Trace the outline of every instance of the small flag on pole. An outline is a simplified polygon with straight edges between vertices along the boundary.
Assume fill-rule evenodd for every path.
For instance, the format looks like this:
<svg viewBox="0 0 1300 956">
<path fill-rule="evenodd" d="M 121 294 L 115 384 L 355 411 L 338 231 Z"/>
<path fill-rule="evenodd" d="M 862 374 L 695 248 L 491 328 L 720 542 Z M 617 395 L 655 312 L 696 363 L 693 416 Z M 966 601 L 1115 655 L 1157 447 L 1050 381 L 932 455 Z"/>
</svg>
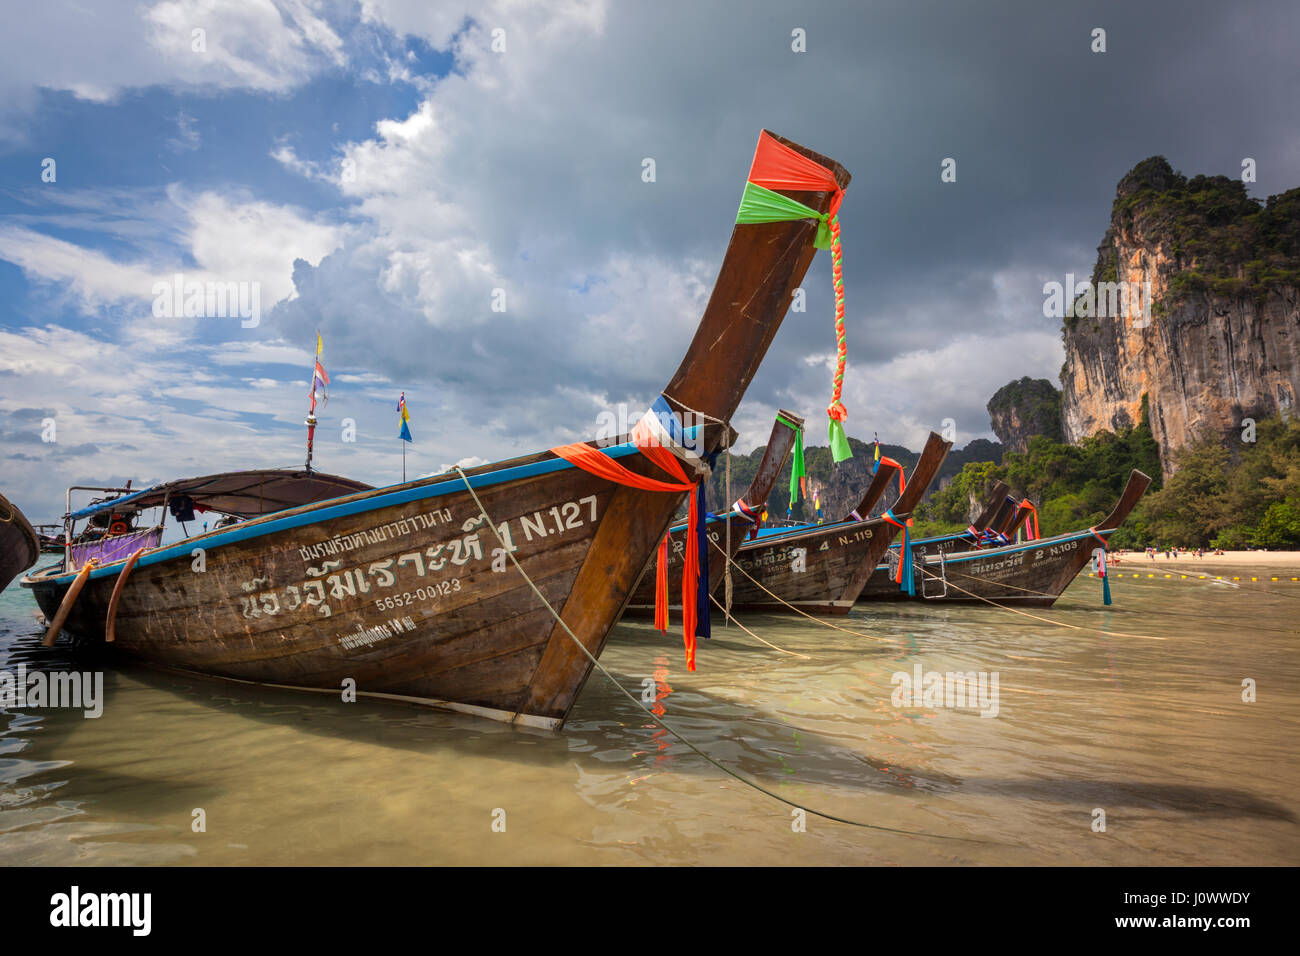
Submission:
<svg viewBox="0 0 1300 956">
<path fill-rule="evenodd" d="M 321 363 L 320 358 L 323 348 L 323 340 L 318 330 L 317 337 L 317 346 L 312 387 L 313 397 L 318 384 L 322 391 L 323 401 L 327 403 L 328 397 L 325 387 L 329 385 L 329 376 Z"/>
<path fill-rule="evenodd" d="M 317 336 L 317 350 L 314 362 L 313 378 L 311 388 L 311 410 L 314 414 L 316 403 L 316 393 L 318 386 L 322 393 L 322 403 L 327 405 L 328 397 L 326 388 L 329 384 L 329 377 L 321 362 L 319 357 L 322 351 L 323 345 L 322 339 L 318 331 Z"/>
<path fill-rule="evenodd" d="M 414 442 L 408 426 L 409 416 L 403 391 L 396 409 L 400 412 L 400 429 L 399 438 L 407 442 Z"/>
</svg>

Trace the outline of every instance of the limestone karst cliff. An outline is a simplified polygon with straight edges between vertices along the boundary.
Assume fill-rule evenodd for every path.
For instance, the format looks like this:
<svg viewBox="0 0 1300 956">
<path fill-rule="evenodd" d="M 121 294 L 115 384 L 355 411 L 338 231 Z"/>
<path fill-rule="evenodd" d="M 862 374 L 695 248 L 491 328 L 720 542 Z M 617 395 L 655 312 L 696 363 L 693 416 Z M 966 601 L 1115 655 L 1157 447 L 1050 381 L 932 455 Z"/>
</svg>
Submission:
<svg viewBox="0 0 1300 956">
<path fill-rule="evenodd" d="M 1162 156 L 1141 162 L 1121 180 L 1091 280 L 1065 318 L 1062 419 L 1065 440 L 1073 442 L 1102 430 L 1117 431 L 1138 422 L 1143 395 L 1149 395 L 1151 426 L 1165 469 L 1170 470 L 1173 452 L 1198 437 L 1227 438 L 1240 431 L 1242 418 L 1291 413 L 1300 387 L 1300 188 L 1260 202 L 1249 197 L 1243 183 L 1222 176 L 1186 178 L 1173 170 Z M 1126 285 L 1134 294 L 1122 303 L 1118 292 Z"/>
<path fill-rule="evenodd" d="M 992 429 L 1007 451 L 1021 453 L 1026 451 L 1029 438 L 1038 435 L 1044 435 L 1058 442 L 1062 440 L 1061 421 L 1061 392 L 1048 380 L 1025 377 L 1001 387 L 987 403 Z"/>
</svg>

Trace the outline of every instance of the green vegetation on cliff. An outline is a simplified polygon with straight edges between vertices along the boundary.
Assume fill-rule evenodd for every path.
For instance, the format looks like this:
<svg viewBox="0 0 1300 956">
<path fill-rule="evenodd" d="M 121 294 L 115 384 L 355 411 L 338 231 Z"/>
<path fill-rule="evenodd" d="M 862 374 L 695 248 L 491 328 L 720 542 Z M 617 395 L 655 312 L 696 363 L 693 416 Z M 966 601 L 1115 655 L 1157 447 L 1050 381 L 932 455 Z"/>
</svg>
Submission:
<svg viewBox="0 0 1300 956">
<path fill-rule="evenodd" d="M 1045 379 L 1035 379 L 1025 376 L 1000 388 L 987 403 L 993 429 L 1002 444 L 1013 449 L 1035 435 L 1043 435 L 1059 443 L 1063 438 L 1061 415 L 1062 411 L 1062 392 Z"/>
<path fill-rule="evenodd" d="M 1181 449 L 1176 458 L 1177 469 L 1159 493 L 1147 497 L 1141 512 L 1150 543 L 1161 545 L 1278 548 L 1300 548 L 1300 421 L 1284 422 L 1278 417 L 1258 422 L 1254 442 L 1245 442 L 1230 450 L 1217 441 L 1198 442 Z"/>
<path fill-rule="evenodd" d="M 1145 400 L 1140 424 L 1117 435 L 1103 431 L 1073 447 L 1039 436 L 1031 439 L 1026 454 L 1007 453 L 1001 466 L 988 462 L 967 464 L 948 486 L 930 496 L 918 511 L 918 534 L 927 535 L 961 530 L 969 519 L 972 500 L 982 506 L 995 480 L 1006 480 L 1018 497 L 1026 496 L 1038 504 L 1041 534 L 1051 535 L 1089 527 L 1108 513 L 1120 494 L 1131 469 L 1137 468 L 1154 477 L 1153 485 L 1132 515 L 1111 538 L 1113 546 L 1129 548 L 1146 546 L 1300 548 L 1300 420 L 1263 419 L 1256 425 L 1255 440 L 1230 449 L 1213 440 L 1192 443 L 1176 455 L 1176 470 L 1163 484 L 1156 445 L 1150 433 Z"/>
<path fill-rule="evenodd" d="M 1090 527 L 1108 513 L 1121 493 L 1133 467 L 1153 476 L 1153 487 L 1159 487 L 1161 473 L 1157 446 L 1151 434 L 1145 400 L 1139 424 L 1116 435 L 1105 431 L 1084 439 L 1077 445 L 1068 445 L 1039 434 L 1030 439 L 1026 453 L 1005 453 L 1000 467 L 989 462 L 969 464 L 945 489 L 931 495 L 918 511 L 921 536 L 962 530 L 968 522 L 973 499 L 981 508 L 995 480 L 1005 480 L 1017 497 L 1029 497 L 1038 507 L 1040 531 L 1044 536 Z M 1132 517 L 1115 535 L 1118 546 L 1133 546 L 1137 523 Z"/>
<path fill-rule="evenodd" d="M 1157 304 L 1157 314 L 1194 293 L 1208 293 L 1229 298 L 1252 298 L 1261 303 L 1269 288 L 1279 285 L 1300 286 L 1300 187 L 1261 201 L 1250 197 L 1242 180 L 1221 176 L 1196 175 L 1190 179 L 1174 171 L 1164 156 L 1154 156 L 1139 163 L 1120 181 L 1112 209 L 1111 227 L 1100 249 L 1092 281 L 1116 281 L 1115 229 L 1136 229 L 1152 241 L 1163 241 L 1176 263 L 1164 302 Z"/>
</svg>

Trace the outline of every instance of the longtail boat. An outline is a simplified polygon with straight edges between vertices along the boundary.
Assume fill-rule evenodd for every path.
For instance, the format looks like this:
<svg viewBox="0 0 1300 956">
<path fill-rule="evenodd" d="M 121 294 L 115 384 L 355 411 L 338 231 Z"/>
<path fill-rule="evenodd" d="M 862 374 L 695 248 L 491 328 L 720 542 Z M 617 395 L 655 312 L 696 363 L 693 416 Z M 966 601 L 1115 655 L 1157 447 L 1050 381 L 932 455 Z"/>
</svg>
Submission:
<svg viewBox="0 0 1300 956">
<path fill-rule="evenodd" d="M 546 728 L 562 726 L 628 598 L 686 495 L 702 480 L 701 462 L 723 445 L 724 431 L 800 286 L 817 248 L 839 249 L 837 210 L 850 177 L 840 164 L 764 130 L 759 139 L 738 217 L 711 296 L 684 360 L 630 437 L 565 445 L 524 457 L 314 502 L 239 521 L 171 544 L 140 541 L 128 558 L 78 565 L 76 558 L 24 578 L 51 623 L 51 631 L 104 639 L 155 664 L 241 680 L 339 693 L 340 688 Z M 693 631 L 686 631 L 688 666 L 693 667 Z M 183 505 L 203 505 L 200 492 Z"/>
<path fill-rule="evenodd" d="M 38 560 L 40 548 L 37 534 L 22 512 L 0 493 L 0 591 L 4 590 L 15 577 L 32 566 Z"/>
<path fill-rule="evenodd" d="M 909 543 L 912 565 L 926 557 L 1011 544 L 1010 538 L 1003 528 L 1011 533 L 1028 519 L 1033 507 L 1026 501 L 1018 505 L 1010 493 L 1010 486 L 998 479 L 991 490 L 987 504 L 965 530 L 949 534 L 911 539 Z M 859 596 L 860 601 L 897 599 L 901 583 L 904 593 L 911 578 L 904 578 L 899 571 L 898 564 L 901 558 L 901 544 L 894 542 L 886 556 L 888 560 L 879 564 Z"/>
<path fill-rule="evenodd" d="M 965 530 L 955 533 L 912 539 L 910 543 L 914 559 L 949 552 L 1009 544 L 1011 535 L 1030 518 L 1032 507 L 1027 501 L 1017 504 L 1006 483 L 998 479 L 990 493 L 988 503 Z M 900 548 L 899 542 L 891 544 L 890 561 L 896 560 L 892 552 Z M 867 590 L 872 589 L 874 577 Z"/>
<path fill-rule="evenodd" d="M 892 506 L 882 517 L 792 528 L 774 528 L 741 546 L 735 562 L 740 571 L 734 578 L 732 608 L 785 612 L 791 606 L 807 612 L 846 614 L 899 530 L 906 527 L 911 511 L 919 504 L 938 471 L 952 444 L 931 433 L 906 486 Z M 877 498 L 893 476 L 883 468 L 878 471 L 871 485 L 878 485 Z M 854 510 L 860 514 L 869 512 L 871 503 Z M 863 501 L 874 492 L 870 487 Z"/>
<path fill-rule="evenodd" d="M 59 553 L 63 551 L 65 545 L 62 525 L 47 524 L 33 526 L 38 539 L 40 553 Z"/>
<path fill-rule="evenodd" d="M 1118 502 L 1103 520 L 1089 529 L 1008 545 L 955 552 L 942 552 L 915 560 L 910 591 L 894 582 L 879 568 L 860 598 L 864 600 L 920 599 L 953 602 L 981 602 L 985 600 L 1050 607 L 1100 548 L 1103 561 L 1109 536 L 1120 526 L 1141 498 L 1151 481 L 1149 476 L 1134 469 Z"/>
<path fill-rule="evenodd" d="M 709 609 L 706 603 L 725 577 L 726 563 L 720 556 L 725 553 L 734 556 L 744 542 L 758 532 L 761 513 L 794 445 L 805 420 L 782 408 L 776 415 L 771 434 L 754 477 L 744 494 L 722 515 L 709 515 L 706 524 L 707 542 L 704 546 L 712 549 L 708 562 L 709 575 L 707 588 L 699 591 L 699 619 L 703 620 Z M 655 589 L 657 581 L 666 579 L 668 592 L 666 601 L 668 609 L 681 611 L 681 590 L 679 579 L 685 555 L 688 526 L 683 523 L 674 526 L 643 573 L 628 604 L 627 613 L 643 614 L 653 612 L 657 605 Z M 666 574 L 658 574 L 656 565 L 660 553 L 665 561 Z"/>
</svg>

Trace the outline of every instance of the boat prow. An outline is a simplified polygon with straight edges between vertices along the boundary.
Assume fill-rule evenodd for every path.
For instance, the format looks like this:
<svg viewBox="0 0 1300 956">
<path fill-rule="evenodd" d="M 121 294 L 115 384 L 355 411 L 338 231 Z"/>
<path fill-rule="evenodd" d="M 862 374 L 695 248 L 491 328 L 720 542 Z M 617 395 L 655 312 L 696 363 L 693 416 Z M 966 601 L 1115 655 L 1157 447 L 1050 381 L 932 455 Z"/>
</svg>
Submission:
<svg viewBox="0 0 1300 956">
<path fill-rule="evenodd" d="M 772 529 L 772 533 L 744 544 L 735 559 L 739 572 L 733 594 L 733 607 L 780 612 L 795 609 L 831 614 L 847 614 L 881 557 L 927 491 L 952 445 L 932 431 L 902 494 L 885 514 L 875 519 L 837 522 L 832 524 Z"/>
<path fill-rule="evenodd" d="M 1050 607 L 1091 560 L 1094 550 L 1106 548 L 1110 534 L 1124 522 L 1150 485 L 1151 477 L 1134 468 L 1113 510 L 1101 521 L 1087 529 L 1002 546 L 928 556 L 918 559 L 915 566 L 915 598 L 953 602 L 994 602 Z M 887 583 L 878 571 L 869 588 L 864 590 L 863 599 L 896 599 L 912 597 Z"/>
<path fill-rule="evenodd" d="M 37 562 L 40 552 L 40 544 L 36 531 L 21 511 L 0 493 L 0 591 L 4 590 L 13 579 Z"/>
</svg>

